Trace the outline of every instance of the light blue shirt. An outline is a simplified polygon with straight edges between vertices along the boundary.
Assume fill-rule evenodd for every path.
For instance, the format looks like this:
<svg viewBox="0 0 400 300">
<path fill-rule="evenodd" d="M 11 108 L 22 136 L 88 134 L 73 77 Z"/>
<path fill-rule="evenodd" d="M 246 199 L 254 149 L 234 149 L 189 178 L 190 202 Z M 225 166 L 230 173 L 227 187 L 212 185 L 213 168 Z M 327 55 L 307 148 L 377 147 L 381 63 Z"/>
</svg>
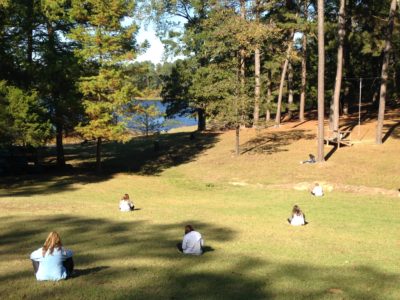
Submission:
<svg viewBox="0 0 400 300">
<path fill-rule="evenodd" d="M 67 250 L 62 248 L 60 249 L 55 248 L 52 254 L 48 251 L 43 258 L 42 252 L 42 248 L 40 248 L 35 251 L 31 253 L 30 258 L 32 260 L 39 261 L 39 267 L 35 277 L 40 281 L 45 280 L 49 280 L 56 281 L 67 278 L 67 273 L 65 268 L 62 263 L 68 258 L 72 257 L 73 254 L 71 250 Z"/>
</svg>

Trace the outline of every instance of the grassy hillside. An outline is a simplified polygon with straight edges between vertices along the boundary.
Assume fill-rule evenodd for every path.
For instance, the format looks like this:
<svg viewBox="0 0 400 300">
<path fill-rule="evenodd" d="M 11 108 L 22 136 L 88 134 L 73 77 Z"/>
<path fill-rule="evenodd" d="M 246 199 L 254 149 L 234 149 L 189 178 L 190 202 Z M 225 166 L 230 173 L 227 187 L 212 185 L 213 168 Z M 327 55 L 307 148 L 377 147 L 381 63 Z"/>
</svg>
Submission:
<svg viewBox="0 0 400 300">
<path fill-rule="evenodd" d="M 400 145 L 398 119 L 387 120 L 390 136 L 382 146 L 374 146 L 368 133 L 349 148 L 337 149 L 323 165 L 303 165 L 298 163 L 316 150 L 315 123 L 287 124 L 281 128 L 264 130 L 258 133 L 249 129 L 242 131 L 242 156 L 233 156 L 234 132 L 197 134 L 193 141 L 187 132 L 159 136 L 161 151 L 153 151 L 153 139 L 137 138 L 126 144 L 107 144 L 105 148 L 104 174 L 98 177 L 93 174 L 94 145 L 70 145 L 65 149 L 73 169 L 64 171 L 50 170 L 44 175 L 33 175 L 1 179 L 0 202 L 0 291 L 2 299 L 285 299 L 400 299 L 400 270 L 399 263 L 400 201 L 396 191 L 400 187 L 398 150 Z M 28 256 L 34 250 L 40 247 L 50 230 L 56 230 L 61 234 L 65 246 L 73 250 L 76 270 L 72 279 L 60 282 L 36 282 Z M 184 224 L 191 224 L 203 234 L 208 251 L 201 257 L 185 257 L 176 250 L 175 245 L 182 237 Z M 298 228 L 289 226 L 286 221 L 294 204 L 299 204 L 306 214 L 309 224 Z M 129 193 L 138 209 L 131 213 L 118 212 L 118 202 L 123 193 Z M 323 198 L 313 198 L 306 189 L 316 181 L 323 183 L 327 191 Z M 362 128 L 366 133 L 373 126 L 372 122 Z M 326 154 L 332 149 L 326 146 Z"/>
</svg>

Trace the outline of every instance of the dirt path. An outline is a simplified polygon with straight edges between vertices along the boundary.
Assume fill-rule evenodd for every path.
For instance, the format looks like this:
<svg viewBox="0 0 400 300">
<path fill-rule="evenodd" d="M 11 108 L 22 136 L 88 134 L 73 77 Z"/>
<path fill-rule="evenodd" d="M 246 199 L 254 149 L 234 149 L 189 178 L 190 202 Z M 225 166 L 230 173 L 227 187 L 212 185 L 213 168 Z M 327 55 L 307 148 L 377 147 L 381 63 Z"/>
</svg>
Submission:
<svg viewBox="0 0 400 300">
<path fill-rule="evenodd" d="M 400 191 L 381 188 L 362 186 L 349 185 L 341 184 L 334 184 L 326 182 L 319 182 L 319 184 L 323 186 L 324 190 L 330 192 L 337 190 L 338 191 L 369 195 L 382 195 L 392 197 L 400 197 Z M 251 184 L 241 181 L 239 182 L 229 182 L 229 184 L 237 186 L 249 186 L 258 188 L 269 189 L 292 189 L 300 191 L 310 191 L 315 183 L 313 182 L 304 182 L 285 184 L 278 184 L 264 185 L 259 183 L 255 184 Z"/>
</svg>

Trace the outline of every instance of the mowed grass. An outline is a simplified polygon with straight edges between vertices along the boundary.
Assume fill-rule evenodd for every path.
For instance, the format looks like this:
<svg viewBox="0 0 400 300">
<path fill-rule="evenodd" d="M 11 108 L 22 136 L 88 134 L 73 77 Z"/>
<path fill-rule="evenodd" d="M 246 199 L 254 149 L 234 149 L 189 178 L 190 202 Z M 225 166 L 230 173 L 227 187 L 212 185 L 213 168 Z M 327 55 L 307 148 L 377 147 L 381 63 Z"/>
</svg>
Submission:
<svg viewBox="0 0 400 300">
<path fill-rule="evenodd" d="M 397 185 L 398 173 L 387 173 L 399 164 L 393 152 L 399 144 L 398 140 L 389 140 L 378 150 L 387 153 L 378 160 L 372 147 L 363 149 L 364 145 L 339 150 L 322 166 L 301 165 L 297 162 L 306 156 L 315 141 L 304 139 L 283 142 L 279 149 L 268 154 L 251 151 L 238 158 L 232 156 L 233 133 L 197 135 L 194 141 L 189 140 L 188 133 L 160 136 L 161 152 L 152 151 L 152 140 L 137 139 L 125 145 L 110 144 L 105 147 L 105 175 L 100 177 L 89 174 L 92 147 L 67 146 L 68 156 L 78 167 L 71 173 L 24 177 L 3 183 L 0 194 L 0 294 L 2 299 L 364 299 L 400 299 L 400 203 L 399 198 L 371 194 L 345 193 L 335 189 L 322 198 L 314 198 L 306 191 L 268 188 L 268 184 L 323 180 L 391 189 Z M 28 255 L 40 246 L 51 229 L 61 234 L 65 246 L 73 250 L 76 271 L 73 278 L 59 282 L 36 282 Z M 174 247 L 182 238 L 184 224 L 191 224 L 203 234 L 208 251 L 200 257 L 182 256 Z M 289 226 L 286 220 L 294 204 L 301 205 L 310 224 L 298 228 Z M 123 193 L 129 193 L 138 209 L 131 213 L 118 212 L 118 202 Z M 249 132 L 243 135 L 243 143 L 256 137 Z M 361 158 L 355 158 L 347 152 L 357 150 Z M 231 185 L 232 181 L 252 184 L 239 186 Z M 362 174 L 353 171 L 365 164 Z M 389 169 L 377 170 L 377 166 Z"/>
</svg>

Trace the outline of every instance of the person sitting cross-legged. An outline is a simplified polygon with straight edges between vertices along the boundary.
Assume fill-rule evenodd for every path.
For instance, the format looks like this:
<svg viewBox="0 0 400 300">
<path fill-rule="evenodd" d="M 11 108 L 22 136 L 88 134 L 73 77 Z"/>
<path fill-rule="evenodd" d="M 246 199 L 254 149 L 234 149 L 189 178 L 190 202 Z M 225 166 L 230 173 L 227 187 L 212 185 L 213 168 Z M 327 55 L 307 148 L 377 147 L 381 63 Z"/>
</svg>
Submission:
<svg viewBox="0 0 400 300">
<path fill-rule="evenodd" d="M 178 249 L 185 254 L 196 255 L 201 255 L 203 252 L 204 241 L 201 234 L 199 232 L 195 231 L 193 227 L 190 225 L 186 225 L 185 228 L 185 234 L 183 238 L 183 241 L 177 245 Z"/>
<path fill-rule="evenodd" d="M 320 197 L 324 195 L 323 189 L 321 185 L 318 184 L 320 183 L 315 183 L 315 185 L 312 191 L 311 190 L 311 194 L 317 197 Z"/>
<path fill-rule="evenodd" d="M 121 199 L 119 204 L 119 208 L 122 212 L 126 212 L 133 211 L 134 209 L 134 205 L 130 199 L 128 194 L 124 194 L 123 198 Z"/>
<path fill-rule="evenodd" d="M 305 225 L 307 224 L 304 213 L 303 213 L 298 205 L 294 205 L 293 209 L 292 210 L 292 214 L 291 218 L 288 219 L 288 222 L 293 226 L 298 226 Z"/>
<path fill-rule="evenodd" d="M 72 251 L 63 248 L 60 236 L 58 233 L 53 231 L 48 236 L 43 246 L 31 253 L 30 258 L 32 261 L 35 274 L 38 281 L 42 281 L 47 280 L 56 281 L 68 278 L 72 273 L 74 266 L 72 255 L 73 255 Z"/>
</svg>

